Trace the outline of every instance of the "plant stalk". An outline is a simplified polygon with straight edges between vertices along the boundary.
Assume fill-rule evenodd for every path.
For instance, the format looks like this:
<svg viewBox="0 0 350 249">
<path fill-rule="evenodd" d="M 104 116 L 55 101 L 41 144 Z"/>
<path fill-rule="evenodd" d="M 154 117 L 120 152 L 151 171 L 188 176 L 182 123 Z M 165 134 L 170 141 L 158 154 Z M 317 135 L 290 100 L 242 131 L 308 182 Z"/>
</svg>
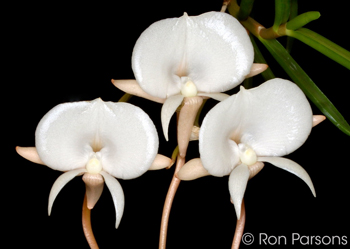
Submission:
<svg viewBox="0 0 350 249">
<path fill-rule="evenodd" d="M 99 249 L 95 238 L 92 230 L 91 223 L 91 211 L 87 206 L 87 196 L 85 193 L 84 199 L 82 211 L 82 223 L 84 234 L 89 245 L 91 249 Z"/>
</svg>

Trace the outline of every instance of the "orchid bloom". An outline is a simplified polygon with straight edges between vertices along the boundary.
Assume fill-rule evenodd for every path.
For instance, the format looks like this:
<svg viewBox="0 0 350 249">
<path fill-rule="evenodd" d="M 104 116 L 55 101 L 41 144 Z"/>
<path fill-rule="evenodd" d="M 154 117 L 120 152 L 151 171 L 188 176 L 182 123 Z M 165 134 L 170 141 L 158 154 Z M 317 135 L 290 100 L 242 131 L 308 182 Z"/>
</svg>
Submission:
<svg viewBox="0 0 350 249">
<path fill-rule="evenodd" d="M 116 212 L 116 220 L 115 227 L 117 228 L 122 218 L 124 207 L 124 196 L 123 191 L 119 183 L 114 177 L 124 179 L 130 179 L 138 177 L 147 171 L 153 163 L 157 168 L 164 158 L 157 154 L 158 148 L 158 137 L 156 129 L 153 123 L 146 113 L 138 107 L 125 103 L 104 102 L 100 98 L 95 100 L 60 104 L 53 108 L 42 118 L 37 127 L 35 135 L 36 147 L 17 147 L 17 152 L 25 158 L 36 163 L 44 164 L 53 169 L 65 172 L 55 182 L 50 192 L 48 210 L 49 216 L 54 201 L 61 189 L 76 176 L 84 174 L 83 179 L 86 185 L 87 207 L 91 210 L 100 197 L 105 182 L 111 193 Z"/>
<path fill-rule="evenodd" d="M 219 103 L 209 111 L 203 121 L 199 134 L 199 143 L 200 159 L 194 159 L 185 164 L 178 174 L 179 178 L 183 180 L 191 175 L 202 176 L 209 174 L 215 176 L 229 175 L 229 192 L 236 211 L 237 219 L 240 219 L 242 201 L 248 180 L 260 171 L 264 166 L 263 162 L 267 162 L 277 167 L 288 171 L 301 178 L 309 187 L 315 197 L 314 187 L 308 173 L 298 164 L 291 160 L 281 157 L 298 149 L 306 140 L 313 126 L 313 117 L 311 108 L 303 92 L 292 82 L 281 79 L 272 79 L 258 87 L 248 90 L 242 87 L 238 93 Z M 317 122 L 323 121 L 323 117 L 316 117 Z"/>
<path fill-rule="evenodd" d="M 164 104 L 161 111 L 161 118 L 163 130 L 166 140 L 168 140 L 168 128 L 171 117 L 182 102 L 183 104 L 179 117 L 178 142 L 181 155 L 185 154 L 196 114 L 204 98 L 213 98 L 220 101 L 228 97 L 228 95 L 220 93 L 233 88 L 242 82 L 245 78 L 259 73 L 268 67 L 264 64 L 259 64 L 252 66 L 254 57 L 253 47 L 246 30 L 235 18 L 228 14 L 220 12 L 210 12 L 195 16 L 188 16 L 185 12 L 182 17 L 165 19 L 154 23 L 143 32 L 135 44 L 132 56 L 132 67 L 136 80 L 112 80 L 115 86 L 128 93 L 155 101 Z"/>
</svg>

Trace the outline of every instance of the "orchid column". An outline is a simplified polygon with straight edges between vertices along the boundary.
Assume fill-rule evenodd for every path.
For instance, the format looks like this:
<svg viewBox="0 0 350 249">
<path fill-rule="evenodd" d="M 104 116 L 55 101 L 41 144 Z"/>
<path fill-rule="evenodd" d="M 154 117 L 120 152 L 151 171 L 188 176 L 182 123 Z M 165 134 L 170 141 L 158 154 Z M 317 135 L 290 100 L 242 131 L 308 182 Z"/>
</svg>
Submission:
<svg viewBox="0 0 350 249">
<path fill-rule="evenodd" d="M 161 112 L 161 118 L 164 135 L 168 141 L 168 128 L 171 117 L 180 105 L 181 109 L 178 118 L 177 138 L 179 149 L 179 154 L 173 180 L 170 186 L 164 208 L 161 232 L 160 248 L 165 248 L 166 227 L 173 198 L 180 181 L 176 175 L 184 163 L 187 149 L 195 118 L 204 98 L 213 98 L 220 101 L 229 96 L 222 93 L 238 85 L 247 77 L 258 73 L 267 67 L 260 64 L 253 66 L 254 53 L 249 37 L 246 31 L 236 19 L 227 14 L 219 12 L 209 12 L 198 16 L 189 17 L 185 12 L 181 18 L 171 18 L 159 21 L 153 24 L 142 33 L 135 45 L 132 56 L 132 67 L 136 80 L 111 80 L 115 85 L 123 91 L 161 103 L 164 103 Z"/>
</svg>

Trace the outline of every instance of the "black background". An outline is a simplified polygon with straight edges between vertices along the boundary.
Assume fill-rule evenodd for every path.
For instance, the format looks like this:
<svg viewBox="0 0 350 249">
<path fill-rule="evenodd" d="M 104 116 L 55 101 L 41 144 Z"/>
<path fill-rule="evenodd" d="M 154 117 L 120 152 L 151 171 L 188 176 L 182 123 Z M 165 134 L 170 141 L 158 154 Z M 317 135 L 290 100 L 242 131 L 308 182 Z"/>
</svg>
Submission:
<svg viewBox="0 0 350 249">
<path fill-rule="evenodd" d="M 50 218 L 47 214 L 48 197 L 52 185 L 61 173 L 44 166 L 32 163 L 15 154 L 15 146 L 34 146 L 34 134 L 36 126 L 43 115 L 57 104 L 70 101 L 91 100 L 100 97 L 106 101 L 117 101 L 123 94 L 110 83 L 110 79 L 132 79 L 131 60 L 132 49 L 138 37 L 151 23 L 164 18 L 181 16 L 185 10 L 190 16 L 221 9 L 221 0 L 215 1 L 115 1 L 112 5 L 93 2 L 78 4 L 55 2 L 40 4 L 29 3 L 3 8 L 8 17 L 3 23 L 4 53 L 2 111 L 3 132 L 2 177 L 2 208 L 3 242 L 12 244 L 7 248 L 88 248 L 81 226 L 81 210 L 84 193 L 84 184 L 79 176 L 66 185 L 56 198 Z M 327 120 L 313 129 L 309 138 L 301 148 L 287 157 L 297 162 L 307 170 L 315 186 L 317 198 L 313 197 L 306 184 L 292 174 L 268 165 L 254 178 L 249 182 L 245 195 L 247 218 L 245 231 L 255 235 L 255 242 L 250 247 L 259 247 L 258 235 L 262 233 L 277 236 L 282 235 L 288 238 L 287 244 L 291 245 L 292 232 L 307 236 L 346 236 L 349 241 L 349 183 L 348 179 L 349 159 L 349 138 Z M 124 216 L 118 229 L 114 229 L 115 215 L 113 203 L 107 187 L 92 212 L 92 226 L 100 248 L 157 248 L 161 215 L 165 196 L 173 173 L 173 169 L 154 171 L 132 180 L 120 180 L 125 196 Z M 191 182 L 182 182 L 175 198 L 170 217 L 167 248 L 230 248 L 235 227 L 236 217 L 228 192 L 228 177 L 207 177 Z M 350 118 L 348 95 L 349 71 L 306 45 L 296 41 L 291 54 L 331 100 L 349 122 Z M 299 1 L 300 12 L 315 10 L 322 12 L 320 19 L 305 26 L 350 50 L 347 34 L 349 22 L 347 8 L 332 3 L 322 4 L 318 1 Z M 169 143 L 164 140 L 160 124 L 161 105 L 135 96 L 130 102 L 140 107 L 150 115 L 158 129 L 160 144 L 159 153 L 170 156 L 176 145 L 175 118 L 171 121 Z M 256 19 L 266 27 L 273 24 L 273 1 L 256 1 L 254 9 Z M 289 78 L 282 70 L 261 46 L 270 66 L 277 77 Z M 190 142 L 188 159 L 198 157 L 198 142 Z M 210 100 L 204 110 L 209 110 L 217 102 Z M 254 78 L 256 84 L 263 82 L 261 75 Z M 315 115 L 321 113 L 313 106 Z M 243 244 L 240 248 L 250 248 Z M 283 45 L 286 39 L 280 38 Z M 295 248 L 303 246 L 297 243 Z"/>
</svg>

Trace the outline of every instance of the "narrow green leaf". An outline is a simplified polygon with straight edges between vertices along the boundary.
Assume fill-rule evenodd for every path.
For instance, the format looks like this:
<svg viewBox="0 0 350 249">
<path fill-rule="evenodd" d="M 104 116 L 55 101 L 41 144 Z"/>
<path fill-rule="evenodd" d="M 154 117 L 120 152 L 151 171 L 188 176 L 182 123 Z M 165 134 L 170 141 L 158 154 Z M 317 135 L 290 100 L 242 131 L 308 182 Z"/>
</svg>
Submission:
<svg viewBox="0 0 350 249">
<path fill-rule="evenodd" d="M 237 19 L 239 20 L 243 20 L 247 19 L 250 14 L 253 7 L 254 1 L 255 0 L 242 0 L 240 4 L 240 8 L 237 15 Z"/>
<path fill-rule="evenodd" d="M 310 46 L 335 61 L 342 65 L 348 69 L 350 69 L 350 52 L 329 40 L 322 36 L 306 28 L 302 28 L 295 31 L 291 30 L 286 30 L 286 34 L 299 40 Z"/>
<path fill-rule="evenodd" d="M 261 52 L 258 47 L 255 41 L 253 36 L 251 35 L 250 34 L 250 38 L 252 42 L 254 50 L 254 62 L 258 63 L 262 63 L 267 64 L 267 63 Z M 267 80 L 275 78 L 275 76 L 270 68 L 270 67 L 265 70 L 265 71 L 261 73 L 264 79 L 267 81 Z"/>
<path fill-rule="evenodd" d="M 290 20 L 291 20 L 297 16 L 298 14 L 298 0 L 291 0 L 290 13 L 289 21 Z"/>
<path fill-rule="evenodd" d="M 277 61 L 291 78 L 303 91 L 306 95 L 323 113 L 328 119 L 342 131 L 346 134 L 350 136 L 350 126 L 344 118 L 335 107 L 331 102 L 322 92 L 305 72 L 290 55 L 280 43 L 275 39 L 267 40 L 260 38 L 259 39 L 265 46 Z"/>
<path fill-rule="evenodd" d="M 316 11 L 310 11 L 299 15 L 289 21 L 286 25 L 287 29 L 291 30 L 295 30 L 301 28 L 305 25 L 312 21 L 317 20 L 320 16 L 320 12 Z"/>
<path fill-rule="evenodd" d="M 293 20 L 294 18 L 298 16 L 298 0 L 291 0 L 290 15 L 289 20 Z M 287 39 L 286 50 L 289 52 L 287 53 L 291 53 L 291 51 L 295 38 L 291 37 L 287 37 Z"/>
<path fill-rule="evenodd" d="M 288 18 L 289 18 L 290 12 L 291 0 L 275 0 L 275 18 L 273 26 L 273 30 L 276 32 L 277 32 L 280 25 L 287 22 Z"/>
</svg>

